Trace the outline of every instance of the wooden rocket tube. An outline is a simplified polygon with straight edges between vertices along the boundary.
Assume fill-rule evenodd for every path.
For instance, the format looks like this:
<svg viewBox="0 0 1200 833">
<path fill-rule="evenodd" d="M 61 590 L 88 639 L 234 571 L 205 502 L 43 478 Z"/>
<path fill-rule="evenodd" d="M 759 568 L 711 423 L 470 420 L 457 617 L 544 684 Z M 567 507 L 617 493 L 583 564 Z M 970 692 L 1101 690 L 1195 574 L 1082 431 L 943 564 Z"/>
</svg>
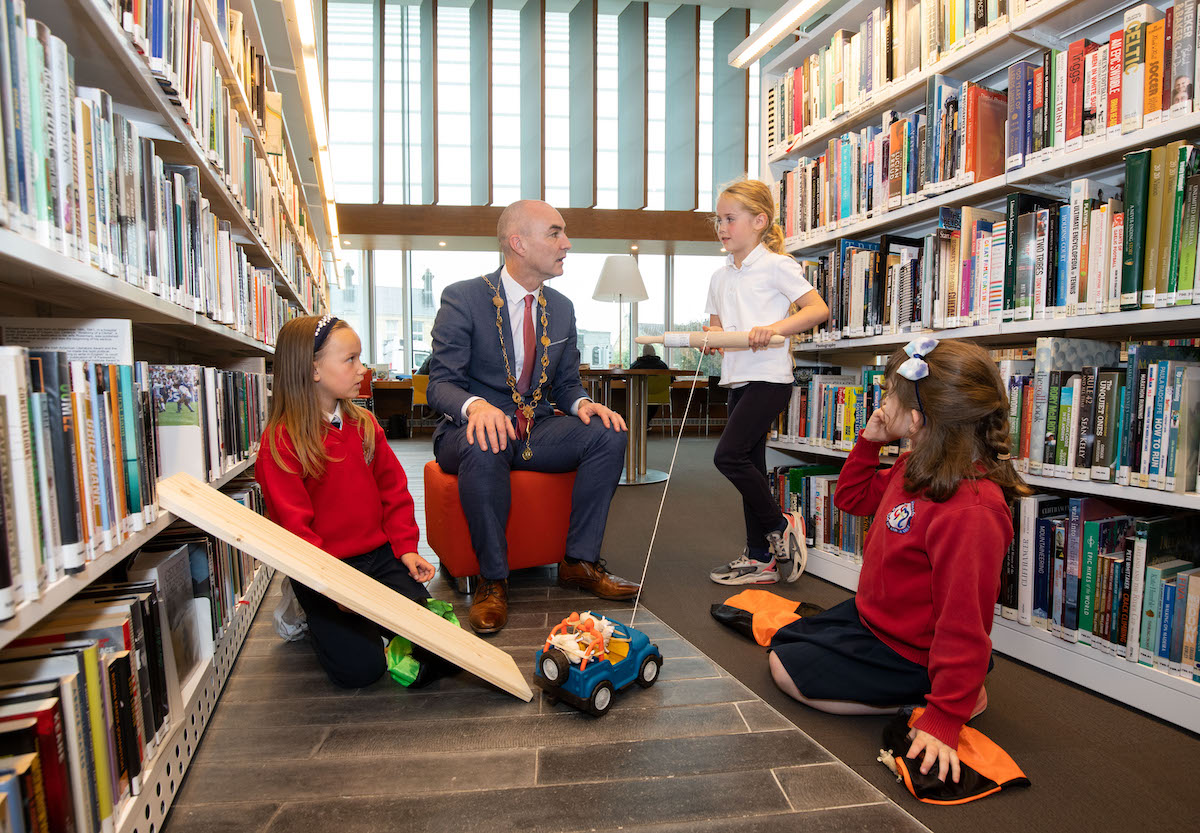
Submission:
<svg viewBox="0 0 1200 833">
<path fill-rule="evenodd" d="M 682 347 L 701 348 L 705 343 L 705 339 L 707 335 L 707 346 L 711 348 L 749 348 L 749 333 L 745 331 L 704 332 L 700 331 L 678 331 L 656 336 L 639 336 L 634 340 L 639 344 L 663 344 L 667 347 Z M 770 347 L 777 347 L 786 344 L 787 338 L 780 335 L 771 336 Z"/>
</svg>

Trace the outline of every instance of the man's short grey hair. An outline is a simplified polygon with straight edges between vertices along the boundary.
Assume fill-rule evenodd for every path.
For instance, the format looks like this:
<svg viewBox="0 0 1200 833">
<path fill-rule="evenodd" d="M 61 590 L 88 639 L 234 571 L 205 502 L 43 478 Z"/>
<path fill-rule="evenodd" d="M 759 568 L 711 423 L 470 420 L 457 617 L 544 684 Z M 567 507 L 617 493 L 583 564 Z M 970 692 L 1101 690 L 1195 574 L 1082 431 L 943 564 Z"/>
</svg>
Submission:
<svg viewBox="0 0 1200 833">
<path fill-rule="evenodd" d="M 526 211 L 529 205 L 536 201 L 530 200 L 518 200 L 505 208 L 500 215 L 497 225 L 497 238 L 502 252 L 509 251 L 509 239 L 512 235 L 524 233 L 527 220 Z"/>
</svg>

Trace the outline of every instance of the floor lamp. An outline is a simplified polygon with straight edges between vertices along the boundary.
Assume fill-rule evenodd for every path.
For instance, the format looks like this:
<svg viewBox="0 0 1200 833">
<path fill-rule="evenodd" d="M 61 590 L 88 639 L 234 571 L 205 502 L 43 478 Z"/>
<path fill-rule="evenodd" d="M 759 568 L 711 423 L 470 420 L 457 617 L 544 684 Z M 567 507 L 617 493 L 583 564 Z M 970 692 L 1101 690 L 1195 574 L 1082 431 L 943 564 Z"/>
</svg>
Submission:
<svg viewBox="0 0 1200 833">
<path fill-rule="evenodd" d="M 627 301 L 633 303 L 648 299 L 648 295 L 635 258 L 629 255 L 616 255 L 606 258 L 593 294 L 593 299 L 599 301 L 614 301 L 618 303 L 618 357 L 620 346 L 625 346 L 622 339 L 623 320 L 622 303 Z"/>
</svg>

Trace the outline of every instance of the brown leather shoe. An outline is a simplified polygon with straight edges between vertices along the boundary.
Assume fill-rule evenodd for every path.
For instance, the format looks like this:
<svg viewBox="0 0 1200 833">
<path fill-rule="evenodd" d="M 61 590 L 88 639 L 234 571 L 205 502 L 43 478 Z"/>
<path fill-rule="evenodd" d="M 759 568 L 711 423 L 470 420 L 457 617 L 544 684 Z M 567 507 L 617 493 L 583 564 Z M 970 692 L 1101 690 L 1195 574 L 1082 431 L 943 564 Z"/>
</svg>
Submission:
<svg viewBox="0 0 1200 833">
<path fill-rule="evenodd" d="M 495 633 L 502 629 L 507 622 L 508 615 L 507 594 L 507 580 L 489 580 L 481 577 L 473 598 L 469 613 L 469 622 L 475 633 L 486 634 Z"/>
<path fill-rule="evenodd" d="M 580 561 L 572 562 L 564 558 L 558 565 L 558 585 L 564 587 L 575 587 L 588 592 L 602 599 L 611 600 L 627 600 L 635 597 L 639 589 L 637 584 L 627 581 L 608 572 L 603 559 L 593 562 Z"/>
</svg>

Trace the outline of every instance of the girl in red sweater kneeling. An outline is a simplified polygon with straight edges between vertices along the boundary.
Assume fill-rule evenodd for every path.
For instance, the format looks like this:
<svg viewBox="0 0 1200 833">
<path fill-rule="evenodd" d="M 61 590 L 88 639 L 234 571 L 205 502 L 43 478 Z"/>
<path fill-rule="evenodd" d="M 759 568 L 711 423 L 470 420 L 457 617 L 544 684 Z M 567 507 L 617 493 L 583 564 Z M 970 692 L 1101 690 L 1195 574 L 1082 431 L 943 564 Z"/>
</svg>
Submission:
<svg viewBox="0 0 1200 833">
<path fill-rule="evenodd" d="M 887 365 L 883 406 L 874 412 L 843 467 L 837 483 L 834 506 L 855 516 L 875 516 L 866 538 L 857 596 L 819 615 L 799 620 L 776 633 L 769 658 L 773 679 L 785 693 L 820 710 L 840 714 L 883 714 L 924 701 L 925 710 L 910 732 L 909 759 L 923 754 L 922 773 L 938 765 L 938 778 L 959 780 L 958 737 L 963 724 L 987 707 L 983 681 L 991 666 L 990 632 L 1003 559 L 1014 533 L 1008 501 L 1031 492 L 1010 463 L 1008 401 L 998 370 L 985 350 L 972 344 L 921 337 L 893 355 Z M 913 446 L 889 468 L 878 469 L 881 447 L 906 436 Z"/>
<path fill-rule="evenodd" d="M 271 520 L 410 599 L 423 604 L 428 595 L 423 583 L 433 578 L 434 568 L 417 553 L 418 529 L 405 474 L 374 416 L 353 403 L 366 369 L 360 360 L 361 342 L 349 324 L 329 315 L 300 317 L 287 322 L 279 332 L 275 353 L 272 404 L 255 470 Z M 384 651 L 387 634 L 376 624 L 295 581 L 294 591 L 306 614 L 310 638 L 321 665 L 336 684 L 350 688 L 366 686 L 380 678 L 387 668 Z M 439 659 L 416 647 L 414 655 L 423 666 L 413 686 L 423 684 L 447 669 Z"/>
</svg>

